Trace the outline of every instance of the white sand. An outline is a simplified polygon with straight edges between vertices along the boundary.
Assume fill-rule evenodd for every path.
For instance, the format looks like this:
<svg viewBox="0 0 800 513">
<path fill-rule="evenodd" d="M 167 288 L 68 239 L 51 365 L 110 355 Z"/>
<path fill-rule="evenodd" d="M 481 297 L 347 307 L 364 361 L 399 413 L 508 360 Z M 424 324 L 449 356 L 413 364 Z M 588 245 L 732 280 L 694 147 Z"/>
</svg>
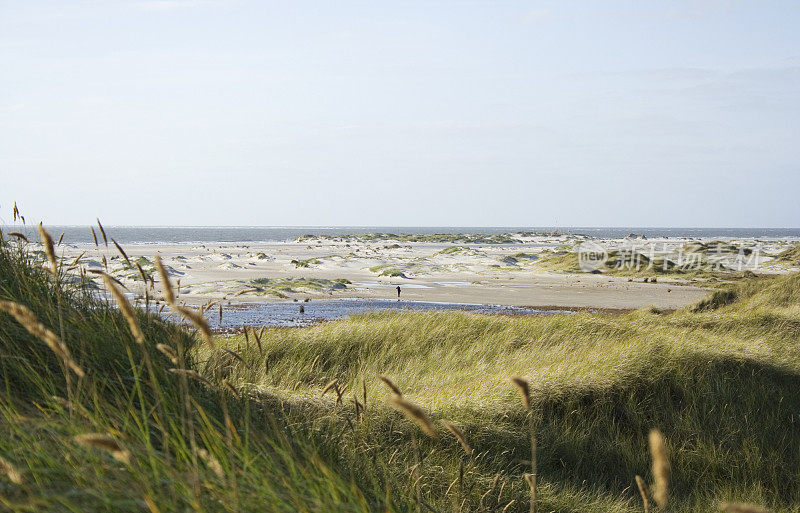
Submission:
<svg viewBox="0 0 800 513">
<path fill-rule="evenodd" d="M 200 304 L 215 300 L 238 302 L 271 301 L 327 297 L 396 298 L 395 286 L 400 285 L 403 299 L 428 301 L 535 306 L 547 306 L 628 309 L 653 305 L 663 308 L 677 308 L 694 302 L 706 295 L 707 290 L 695 284 L 660 277 L 658 283 L 643 283 L 641 277 L 631 281 L 626 277 L 589 274 L 565 274 L 534 269 L 537 253 L 568 242 L 561 237 L 528 239 L 524 244 L 477 245 L 455 250 L 455 244 L 376 242 L 372 243 L 323 241 L 244 244 L 240 243 L 192 245 L 131 245 L 124 248 L 132 260 L 142 256 L 152 260 L 154 255 L 160 254 L 174 279 L 181 279 L 181 300 L 191 304 Z M 135 294 L 143 293 L 141 282 L 130 279 L 137 271 L 122 271 L 122 259 L 115 249 L 91 246 L 61 246 L 67 262 L 86 249 L 82 263 L 84 267 L 98 269 L 104 253 L 110 264 L 110 269 Z M 343 289 L 312 290 L 296 286 L 281 296 L 250 292 L 236 296 L 237 292 L 254 288 L 253 279 L 264 279 L 299 278 L 331 280 L 342 279 L 351 282 Z M 380 276 L 382 269 L 369 270 L 383 264 L 403 271 L 407 278 Z M 307 267 L 297 267 L 291 260 L 304 261 L 311 259 Z M 520 253 L 528 254 L 513 261 L 507 257 Z M 686 241 L 672 241 L 680 245 Z"/>
</svg>

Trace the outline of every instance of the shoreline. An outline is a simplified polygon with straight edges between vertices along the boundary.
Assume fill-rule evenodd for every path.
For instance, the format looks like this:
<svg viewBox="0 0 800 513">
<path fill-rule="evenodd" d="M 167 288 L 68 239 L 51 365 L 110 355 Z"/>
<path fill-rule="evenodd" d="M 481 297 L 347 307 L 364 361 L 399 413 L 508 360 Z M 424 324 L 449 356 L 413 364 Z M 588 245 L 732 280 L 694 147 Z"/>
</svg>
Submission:
<svg viewBox="0 0 800 513">
<path fill-rule="evenodd" d="M 651 306 L 669 312 L 704 299 L 720 280 L 736 279 L 745 273 L 713 271 L 711 262 L 721 248 L 730 256 L 763 247 L 766 264 L 758 271 L 770 274 L 789 272 L 798 262 L 781 262 L 778 255 L 794 247 L 794 238 L 733 240 L 705 239 L 589 239 L 567 234 L 518 234 L 512 243 L 481 243 L 416 241 L 429 235 L 411 235 L 412 240 L 375 239 L 374 234 L 302 237 L 288 242 L 143 243 L 122 245 L 124 255 L 113 245 L 113 228 L 107 230 L 109 244 L 60 244 L 56 250 L 71 267 L 73 281 L 82 275 L 102 288 L 99 272 L 108 272 L 126 286 L 134 298 L 144 299 L 143 273 L 151 283 L 146 294 L 155 302 L 162 294 L 153 258 L 160 256 L 177 289 L 179 300 L 189 305 L 260 303 L 325 299 L 397 300 L 396 287 L 400 286 L 402 300 L 433 303 L 512 306 L 526 308 L 620 313 Z M 606 252 L 609 258 L 620 260 L 624 247 L 633 248 L 648 244 L 660 251 L 649 255 L 646 268 L 627 271 L 610 267 L 592 273 L 580 268 L 577 253 L 587 243 Z M 698 272 L 670 272 L 653 266 L 671 259 L 689 247 L 708 260 Z M 481 240 L 480 236 L 457 234 L 453 237 Z M 31 249 L 41 248 L 34 241 Z"/>
</svg>

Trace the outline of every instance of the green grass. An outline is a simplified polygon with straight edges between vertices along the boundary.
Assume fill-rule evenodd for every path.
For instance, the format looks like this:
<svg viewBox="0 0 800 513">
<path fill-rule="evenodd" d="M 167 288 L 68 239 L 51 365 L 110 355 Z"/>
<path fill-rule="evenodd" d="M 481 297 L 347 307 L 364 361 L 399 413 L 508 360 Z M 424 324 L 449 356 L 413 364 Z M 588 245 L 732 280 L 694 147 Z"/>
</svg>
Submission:
<svg viewBox="0 0 800 513">
<path fill-rule="evenodd" d="M 315 257 L 303 260 L 294 259 L 289 262 L 297 268 L 307 268 L 313 265 L 321 264 L 322 260 L 329 259 L 336 255 L 326 255 L 328 256 Z"/>
<path fill-rule="evenodd" d="M 51 350 L 6 314 L 0 312 L 0 455 L 22 472 L 22 485 L 0 476 L 0 505 L 11 511 L 418 511 L 417 493 L 425 511 L 501 511 L 528 512 L 528 490 L 523 478 L 530 455 L 526 415 L 508 378 L 515 374 L 530 380 L 538 442 L 539 512 L 631 512 L 643 510 L 632 476 L 651 478 L 645 438 L 652 427 L 664 432 L 672 468 L 670 512 L 715 511 L 720 501 L 750 501 L 780 512 L 800 510 L 800 274 L 771 278 L 753 278 L 729 285 L 703 303 L 666 315 L 649 308 L 618 316 L 582 313 L 534 317 L 425 312 L 374 312 L 312 327 L 266 329 L 259 336 L 218 337 L 213 350 L 182 328 L 152 315 L 137 314 L 146 343 L 136 344 L 120 311 L 60 276 L 58 284 L 13 243 L 0 244 L 0 298 L 27 305 L 44 325 L 61 336 L 88 376 L 66 375 Z M 375 377 L 386 374 L 437 422 L 438 438 L 430 439 L 387 405 L 388 391 Z M 89 432 L 108 433 L 133 454 L 129 465 L 100 450 L 78 446 L 72 436 Z M 208 385 L 168 372 L 174 365 L 154 346 L 159 342 L 183 353 L 185 368 L 196 370 L 209 381 Z M 455 421 L 476 451 L 468 459 L 438 420 Z M 344 403 L 337 404 L 333 390 L 320 399 L 323 386 L 337 378 Z M 366 403 L 366 414 L 356 415 L 354 399 Z"/>
<path fill-rule="evenodd" d="M 406 273 L 410 272 L 408 268 L 398 267 L 392 264 L 380 264 L 382 265 L 374 266 L 369 268 L 370 272 L 376 273 L 378 276 L 397 277 L 406 278 Z M 408 267 L 413 267 L 414 264 L 412 264 Z"/>
<path fill-rule="evenodd" d="M 255 293 L 276 294 L 303 292 L 331 292 L 346 289 L 349 281 L 341 278 L 333 280 L 314 278 L 294 278 L 289 277 L 277 279 L 260 278 L 249 281 L 249 286 L 255 289 Z"/>
<path fill-rule="evenodd" d="M 63 274 L 57 283 L 14 246 L 0 239 L 0 299 L 26 305 L 45 326 L 60 336 L 86 374 L 84 379 L 64 372 L 59 359 L 37 338 L 32 336 L 8 314 L 0 313 L 0 455 L 23 474 L 19 485 L 0 475 L 0 510 L 19 512 L 149 511 L 194 511 L 332 511 L 409 510 L 398 487 L 387 493 L 387 481 L 372 481 L 370 475 L 352 477 L 323 451 L 317 450 L 309 427 L 290 424 L 281 407 L 268 397 L 246 396 L 242 400 L 225 390 L 167 372 L 174 365 L 154 347 L 156 343 L 166 344 L 182 354 L 186 368 L 198 368 L 202 363 L 193 358 L 195 339 L 181 327 L 140 312 L 137 317 L 146 338 L 143 346 L 134 341 L 120 312 L 81 289 L 64 285 Z M 129 464 L 119 462 L 103 450 L 79 446 L 72 437 L 82 433 L 108 433 L 133 454 Z M 204 450 L 220 465 L 207 464 Z"/>
<path fill-rule="evenodd" d="M 685 248 L 687 252 L 691 251 L 701 261 L 697 263 L 685 261 L 679 264 L 676 255 L 657 255 L 652 257 L 644 252 L 632 254 L 622 252 L 616 249 L 608 249 L 607 258 L 599 268 L 590 271 L 581 268 L 577 251 L 573 249 L 568 249 L 542 252 L 539 259 L 532 263 L 530 269 L 566 273 L 580 273 L 589 272 L 620 276 L 639 277 L 660 276 L 681 279 L 714 281 L 723 280 L 735 280 L 751 277 L 753 273 L 746 270 L 742 271 L 727 267 L 714 259 L 721 255 L 730 258 L 732 263 L 739 250 L 738 246 L 709 243 L 695 243 Z M 743 250 L 746 259 L 750 250 Z M 722 252 L 717 254 L 717 247 Z"/>
<path fill-rule="evenodd" d="M 507 317 L 457 313 L 374 313 L 308 328 L 267 330 L 261 340 L 263 353 L 235 338 L 227 343 L 238 347 L 247 365 L 234 362 L 227 379 L 300 403 L 311 401 L 332 378 L 356 391 L 366 379 L 370 413 L 364 427 L 347 428 L 347 419 L 354 422 L 349 406 L 319 406 L 342 431 L 337 443 L 348 447 L 371 446 L 388 459 L 397 448 L 407 463 L 413 459 L 406 448 L 412 426 L 394 418 L 383 404 L 389 393 L 373 376 L 387 374 L 410 399 L 423 406 L 434 418 L 458 421 L 479 456 L 469 463 L 466 510 L 480 510 L 480 495 L 487 491 L 498 472 L 507 484 L 499 503 L 526 500 L 522 480 L 528 450 L 523 412 L 507 377 L 517 374 L 530 380 L 539 430 L 539 473 L 543 511 L 637 511 L 640 503 L 632 481 L 634 474 L 649 475 L 646 433 L 655 426 L 666 435 L 673 468 L 671 511 L 712 511 L 720 501 L 749 501 L 787 512 L 800 510 L 800 303 L 800 274 L 782 278 L 749 280 L 732 287 L 733 299 L 663 315 L 650 308 L 619 316 L 582 314 L 535 317 Z M 445 510 L 449 502 L 441 495 L 458 472 L 460 453 L 455 440 L 443 433 L 440 440 L 425 443 L 422 480 L 426 501 Z M 358 453 L 339 452 L 348 466 L 358 466 Z M 400 476 L 406 467 L 390 468 Z"/>
<path fill-rule="evenodd" d="M 800 244 L 796 244 L 780 252 L 777 256 L 777 260 L 783 262 L 788 262 L 793 265 L 800 265 Z"/>
</svg>

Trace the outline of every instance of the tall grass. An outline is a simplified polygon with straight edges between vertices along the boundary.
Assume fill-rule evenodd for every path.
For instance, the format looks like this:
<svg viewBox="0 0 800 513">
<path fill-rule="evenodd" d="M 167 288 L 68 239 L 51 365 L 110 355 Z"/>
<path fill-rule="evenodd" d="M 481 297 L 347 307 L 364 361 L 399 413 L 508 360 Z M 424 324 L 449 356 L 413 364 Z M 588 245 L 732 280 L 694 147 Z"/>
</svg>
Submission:
<svg viewBox="0 0 800 513">
<path fill-rule="evenodd" d="M 200 329 L 197 333 L 130 306 L 118 284 L 107 278 L 104 288 L 113 302 L 65 278 L 67 265 L 38 258 L 21 239 L 0 240 L 0 304 L 11 305 L 0 314 L 0 505 L 11 511 L 530 511 L 641 511 L 663 506 L 677 512 L 761 507 L 779 511 L 800 511 L 800 275 L 739 283 L 727 298 L 662 316 L 648 309 L 621 316 L 580 314 L 539 317 L 504 317 L 462 313 L 373 313 L 308 328 L 253 330 L 237 337 L 218 337 L 210 345 L 201 313 L 171 302 Z M 169 278 L 163 272 L 159 286 L 170 297 Z M 71 371 L 63 350 L 84 375 Z M 5 313 L 23 307 L 29 316 Z"/>
<path fill-rule="evenodd" d="M 42 269 L 26 247 L 0 239 L 0 301 L 26 309 L 41 329 L 31 329 L 22 318 L 0 311 L 0 417 L 0 510 L 19 511 L 316 511 L 324 509 L 340 511 L 407 510 L 400 494 L 385 489 L 383 481 L 363 479 L 358 482 L 335 469 L 300 427 L 291 426 L 277 404 L 256 396 L 237 397 L 230 390 L 207 385 L 208 380 L 194 380 L 186 376 L 196 372 L 195 337 L 179 326 L 138 310 L 120 309 L 84 289 L 66 285 L 64 266 L 57 265 L 55 277 Z M 52 350 L 50 336 L 59 338 L 83 374 L 68 382 L 64 354 Z M 124 299 L 110 280 L 107 285 L 122 307 Z M 54 334 L 63 324 L 63 337 Z"/>
<path fill-rule="evenodd" d="M 237 337 L 217 341 L 237 348 L 245 362 L 208 357 L 209 368 L 224 368 L 225 379 L 237 386 L 277 396 L 297 406 L 301 416 L 329 414 L 325 425 L 340 425 L 343 433 L 335 441 L 320 427 L 319 436 L 349 466 L 359 468 L 358 455 L 340 447 L 363 444 L 383 447 L 381 454 L 405 462 L 388 470 L 399 474 L 404 467 L 416 467 L 412 453 L 401 449 L 411 442 L 410 427 L 387 412 L 386 401 L 399 394 L 423 408 L 433 421 L 447 418 L 461 425 L 476 455 L 467 479 L 470 491 L 462 510 L 481 511 L 481 495 L 491 489 L 495 475 L 505 485 L 496 505 L 498 511 L 512 500 L 511 511 L 527 510 L 529 491 L 523 474 L 530 473 L 540 511 L 643 511 L 642 497 L 634 477 L 639 474 L 655 487 L 644 490 L 653 507 L 666 502 L 666 462 L 662 457 L 651 471 L 648 435 L 653 428 L 663 433 L 664 445 L 656 454 L 670 454 L 669 511 L 715 510 L 722 501 L 761 504 L 778 511 L 797 511 L 800 506 L 800 329 L 800 274 L 737 284 L 735 302 L 701 309 L 688 308 L 666 316 L 647 309 L 620 316 L 581 314 L 534 317 L 501 317 L 452 312 L 392 312 L 370 313 L 312 327 L 265 330 L 258 348 Z M 459 470 L 461 457 L 457 444 L 423 439 L 422 488 L 424 501 L 447 510 L 445 492 Z M 326 402 L 309 412 L 308 400 L 334 378 L 342 388 L 356 389 L 364 379 L 372 402 L 366 404 L 369 430 L 347 427 L 348 412 Z M 521 375 L 529 384 L 530 417 L 520 405 L 507 378 Z M 535 466 L 531 465 L 531 433 L 536 432 Z"/>
</svg>

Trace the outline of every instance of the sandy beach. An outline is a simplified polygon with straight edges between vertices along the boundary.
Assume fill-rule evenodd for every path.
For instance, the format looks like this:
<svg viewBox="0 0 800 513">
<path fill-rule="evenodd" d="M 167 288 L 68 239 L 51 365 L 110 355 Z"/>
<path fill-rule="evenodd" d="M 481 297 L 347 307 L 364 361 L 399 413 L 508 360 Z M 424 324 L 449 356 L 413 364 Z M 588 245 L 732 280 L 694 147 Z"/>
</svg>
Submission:
<svg viewBox="0 0 800 513">
<path fill-rule="evenodd" d="M 188 304 L 198 305 L 213 301 L 238 302 L 284 301 L 326 298 L 397 298 L 396 286 L 401 286 L 401 299 L 417 301 L 602 309 L 634 309 L 652 305 L 664 309 L 675 309 L 697 301 L 708 293 L 707 283 L 678 276 L 660 276 L 656 284 L 641 277 L 549 270 L 539 264 L 557 249 L 580 241 L 573 236 L 529 236 L 513 244 L 466 244 L 395 241 L 388 240 L 366 241 L 356 238 L 309 238 L 286 242 L 190 244 L 134 244 L 123 247 L 131 262 L 138 264 L 159 283 L 152 262 L 158 254 L 174 279 L 180 281 L 180 299 Z M 142 281 L 137 269 L 128 265 L 110 241 L 107 248 L 101 240 L 99 245 L 62 245 L 59 250 L 67 262 L 81 256 L 74 270 L 97 271 L 107 267 L 134 295 L 143 295 Z M 687 244 L 685 240 L 649 241 L 678 247 Z M 777 253 L 787 241 L 772 241 L 769 249 Z M 608 246 L 622 242 L 618 240 L 594 241 Z M 157 285 L 151 296 L 158 297 L 160 289 Z"/>
</svg>

